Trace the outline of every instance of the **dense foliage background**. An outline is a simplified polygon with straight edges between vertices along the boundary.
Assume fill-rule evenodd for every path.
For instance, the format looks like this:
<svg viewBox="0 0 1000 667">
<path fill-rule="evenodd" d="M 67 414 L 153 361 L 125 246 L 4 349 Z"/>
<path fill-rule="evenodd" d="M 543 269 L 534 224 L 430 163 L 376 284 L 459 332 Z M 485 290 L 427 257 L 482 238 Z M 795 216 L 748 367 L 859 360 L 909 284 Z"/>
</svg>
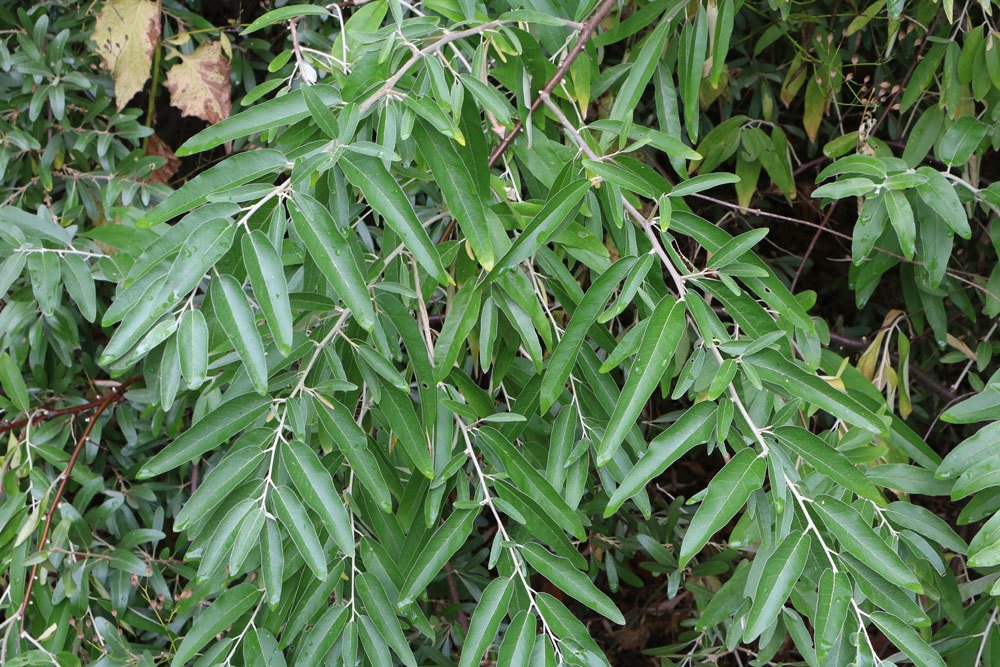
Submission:
<svg viewBox="0 0 1000 667">
<path fill-rule="evenodd" d="M 104 0 L 0 5 L 0 663 L 7 665 L 603 665 L 1000 665 L 1000 380 L 994 353 L 1000 301 L 999 4 L 988 0 L 768 1 L 355 0 L 326 4 Z"/>
</svg>

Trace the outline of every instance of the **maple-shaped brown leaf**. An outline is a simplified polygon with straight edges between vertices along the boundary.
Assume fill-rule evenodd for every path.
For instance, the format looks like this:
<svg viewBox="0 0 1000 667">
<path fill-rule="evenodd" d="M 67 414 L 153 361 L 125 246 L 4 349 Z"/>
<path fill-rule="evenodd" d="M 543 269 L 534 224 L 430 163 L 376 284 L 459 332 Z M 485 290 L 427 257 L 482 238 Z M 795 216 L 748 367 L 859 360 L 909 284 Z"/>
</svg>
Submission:
<svg viewBox="0 0 1000 667">
<path fill-rule="evenodd" d="M 153 55 L 161 33 L 160 3 L 149 0 L 108 0 L 103 6 L 97 18 L 92 37 L 103 65 L 111 74 L 114 82 L 117 107 L 120 111 L 135 94 L 141 90 L 149 77 Z"/>
<path fill-rule="evenodd" d="M 150 136 L 145 151 L 145 155 L 162 157 L 165 161 L 163 165 L 151 173 L 147 180 L 152 183 L 167 184 L 179 168 L 181 163 L 180 159 L 175 156 L 174 152 L 168 144 L 154 134 Z"/>
<path fill-rule="evenodd" d="M 231 109 L 230 64 L 223 54 L 223 47 L 220 41 L 202 44 L 190 55 L 182 56 L 182 61 L 169 70 L 165 86 L 170 92 L 171 105 L 181 110 L 184 115 L 198 117 L 210 123 L 216 123 L 228 117 Z"/>
</svg>

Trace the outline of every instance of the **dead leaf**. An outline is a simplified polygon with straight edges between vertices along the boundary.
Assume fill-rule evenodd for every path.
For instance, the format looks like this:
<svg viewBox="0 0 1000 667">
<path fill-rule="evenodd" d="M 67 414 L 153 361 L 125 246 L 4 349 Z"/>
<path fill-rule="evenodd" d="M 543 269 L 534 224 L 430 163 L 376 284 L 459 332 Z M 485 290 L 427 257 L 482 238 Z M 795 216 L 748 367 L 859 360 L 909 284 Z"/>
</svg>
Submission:
<svg viewBox="0 0 1000 667">
<path fill-rule="evenodd" d="M 203 44 L 190 55 L 182 56 L 182 61 L 169 70 L 165 86 L 170 91 L 171 105 L 181 110 L 184 115 L 198 117 L 210 123 L 216 123 L 228 117 L 231 109 L 230 64 L 223 54 L 223 47 L 220 41 Z"/>
<path fill-rule="evenodd" d="M 144 85 L 149 78 L 153 55 L 161 33 L 160 3 L 149 0 L 108 0 L 102 8 L 96 21 L 92 37 L 104 66 L 111 74 L 114 81 L 117 107 L 120 111 Z"/>
<path fill-rule="evenodd" d="M 149 137 L 145 152 L 146 156 L 156 156 L 164 158 L 165 162 L 162 166 L 151 173 L 147 180 L 148 182 L 153 183 L 166 184 L 178 170 L 181 163 L 180 159 L 176 157 L 170 146 L 155 134 Z"/>
</svg>

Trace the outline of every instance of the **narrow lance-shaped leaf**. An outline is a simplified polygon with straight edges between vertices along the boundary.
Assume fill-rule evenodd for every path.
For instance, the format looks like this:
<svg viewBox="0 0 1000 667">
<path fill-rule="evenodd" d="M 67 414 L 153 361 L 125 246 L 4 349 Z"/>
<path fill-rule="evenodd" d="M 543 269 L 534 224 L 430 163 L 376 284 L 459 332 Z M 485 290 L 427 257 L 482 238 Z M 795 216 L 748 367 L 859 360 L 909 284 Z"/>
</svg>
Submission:
<svg viewBox="0 0 1000 667">
<path fill-rule="evenodd" d="M 395 610 L 392 606 L 381 584 L 372 574 L 366 572 L 356 575 L 356 584 L 357 592 L 364 604 L 373 624 L 378 630 L 380 637 L 393 651 L 407 667 L 416 667 L 416 661 L 400 626 Z"/>
<path fill-rule="evenodd" d="M 423 123 L 417 123 L 417 147 L 431 171 L 448 207 L 470 244 L 474 254 L 486 271 L 492 271 L 496 259 L 492 239 L 495 234 L 503 234 L 504 230 L 493 223 L 497 219 L 487 215 L 485 200 L 486 194 L 477 187 L 475 178 L 460 155 L 454 143 L 437 131 L 426 127 Z"/>
<path fill-rule="evenodd" d="M 374 326 L 375 315 L 368 289 L 356 258 L 346 238 L 342 235 L 329 211 L 309 195 L 296 193 L 288 206 L 296 233 L 303 242 L 308 253 L 339 296 L 351 310 L 353 317 L 364 330 L 371 331 Z"/>
<path fill-rule="evenodd" d="M 256 300 L 259 305 L 280 352 L 287 356 L 292 350 L 292 317 L 288 295 L 288 290 L 281 258 L 267 237 L 261 231 L 253 230 L 242 238 L 242 249 L 243 259 Z"/>
<path fill-rule="evenodd" d="M 352 470 L 380 509 L 385 512 L 391 512 L 392 502 L 388 487 L 375 458 L 367 444 L 367 436 L 354 420 L 353 412 L 334 399 L 317 397 L 315 403 L 321 427 L 325 431 L 347 460 Z"/>
<path fill-rule="evenodd" d="M 214 311 L 221 326 L 240 358 L 250 378 L 251 383 L 257 393 L 264 395 L 267 391 L 267 381 L 268 369 L 263 345 L 254 316 L 242 287 L 236 279 L 229 275 L 222 275 L 213 280 L 210 294 Z"/>
<path fill-rule="evenodd" d="M 361 190 L 368 204 L 382 216 L 386 223 L 399 236 L 407 250 L 412 253 L 419 265 L 442 285 L 449 284 L 450 280 L 436 248 L 421 225 L 408 198 L 382 162 L 375 158 L 354 153 L 342 157 L 339 163 L 349 181 Z"/>
<path fill-rule="evenodd" d="M 751 493 L 762 487 L 767 466 L 765 460 L 751 449 L 747 448 L 737 453 L 709 483 L 706 494 L 690 523 L 683 539 L 677 565 L 682 568 L 704 547 L 714 534 L 723 528 L 745 504 Z"/>
<path fill-rule="evenodd" d="M 570 596 L 619 625 L 623 625 L 625 621 L 624 617 L 611 599 L 597 588 L 586 575 L 578 570 L 566 559 L 552 554 L 538 543 L 528 543 L 522 549 L 522 554 L 531 567 Z"/>
<path fill-rule="evenodd" d="M 296 438 L 286 443 L 282 448 L 282 458 L 293 484 L 306 504 L 317 513 L 342 552 L 353 559 L 355 550 L 354 536 L 350 516 L 334 486 L 332 476 L 322 464 L 314 451 Z"/>
<path fill-rule="evenodd" d="M 685 329 L 685 305 L 683 300 L 676 301 L 670 296 L 666 296 L 659 302 L 650 318 L 627 379 L 610 418 L 605 434 L 598 448 L 597 465 L 605 465 L 614 455 L 641 412 L 647 400 L 657 386 L 670 361 Z"/>
<path fill-rule="evenodd" d="M 494 268 L 480 283 L 480 288 L 490 283 L 502 272 L 518 265 L 532 255 L 569 220 L 575 215 L 586 193 L 590 188 L 590 180 L 578 179 L 567 184 L 549 197 L 542 209 L 535 215 Z"/>
<path fill-rule="evenodd" d="M 445 565 L 467 540 L 476 514 L 470 510 L 460 510 L 455 512 L 437 529 L 421 551 L 414 559 L 400 591 L 398 606 L 401 609 L 411 604 L 417 597 L 443 569 Z"/>
<path fill-rule="evenodd" d="M 842 572 L 835 572 L 831 569 L 825 569 L 820 578 L 816 607 L 816 614 L 814 626 L 817 630 L 815 639 L 817 653 L 821 658 L 834 647 L 841 636 L 842 629 L 848 613 L 853 592 L 848 576 Z"/>
<path fill-rule="evenodd" d="M 188 389 L 194 389 L 200 387 L 204 382 L 207 376 L 208 360 L 208 333 L 207 324 L 203 315 L 199 309 L 189 309 L 184 311 L 178 323 L 177 336 L 177 343 L 178 357 L 182 375 L 186 380 Z"/>
<path fill-rule="evenodd" d="M 601 274 L 593 283 L 576 309 L 548 363 L 540 390 L 540 410 L 544 414 L 559 397 L 576 361 L 576 358 L 590 328 L 596 321 L 602 309 L 619 283 L 637 263 L 637 257 L 627 257 L 618 261 Z"/>
<path fill-rule="evenodd" d="M 144 464 L 137 473 L 138 479 L 147 479 L 164 473 L 203 454 L 229 439 L 248 426 L 261 416 L 270 408 L 271 402 L 269 398 L 248 394 L 243 394 L 228 401 L 208 413 L 189 429 Z"/>
<path fill-rule="evenodd" d="M 151 227 L 169 220 L 207 202 L 210 196 L 250 182 L 262 176 L 278 171 L 287 164 L 285 156 L 278 151 L 270 149 L 259 149 L 234 155 L 211 167 L 187 182 L 139 220 L 138 225 L 144 227 Z"/>
<path fill-rule="evenodd" d="M 765 350 L 744 358 L 744 363 L 751 365 L 765 383 L 775 386 L 782 395 L 798 398 L 823 409 L 835 417 L 874 433 L 882 433 L 887 429 L 881 418 L 848 394 L 837 390 L 820 377 L 806 371 L 774 350 Z"/>
<path fill-rule="evenodd" d="M 608 517 L 615 513 L 625 501 L 639 492 L 651 481 L 693 448 L 708 441 L 715 429 L 717 408 L 714 403 L 705 401 L 697 404 L 688 409 L 677 421 L 652 440 L 642 456 L 627 474 L 613 494 L 604 512 L 604 516 Z"/>
<path fill-rule="evenodd" d="M 242 583 L 224 592 L 206 609 L 198 615 L 197 621 L 187 633 L 173 657 L 170 667 L 180 667 L 186 664 L 214 637 L 231 625 L 243 614 L 251 609 L 261 598 L 261 593 L 250 583 Z"/>
<path fill-rule="evenodd" d="M 811 539 L 808 534 L 793 532 L 787 536 L 768 558 L 755 592 L 753 604 L 747 617 L 743 635 L 744 641 L 749 642 L 757 638 L 770 626 L 775 622 L 784 604 L 802 573 L 808 559 Z"/>
<path fill-rule="evenodd" d="M 502 577 L 492 581 L 484 590 L 471 619 L 465 641 L 463 645 L 459 667 L 475 667 L 479 665 L 482 655 L 493 642 L 502 620 L 506 614 L 513 592 L 512 579 L 507 577 Z"/>
<path fill-rule="evenodd" d="M 937 651 L 925 642 L 923 638 L 911 627 L 895 616 L 882 612 L 874 612 L 870 617 L 875 624 L 890 641 L 913 661 L 917 667 L 946 667 L 946 663 Z"/>
<path fill-rule="evenodd" d="M 790 426 L 782 426 L 773 430 L 774 434 L 783 446 L 802 458 L 812 467 L 835 482 L 862 497 L 872 501 L 883 507 L 887 504 L 884 497 L 874 484 L 840 452 L 812 433 L 800 427 Z"/>
<path fill-rule="evenodd" d="M 831 496 L 820 496 L 810 507 L 819 517 L 828 530 L 835 535 L 843 548 L 891 582 L 919 593 L 923 591 L 921 584 L 912 571 L 899 556 L 875 531 L 868 522 L 851 506 Z"/>
<path fill-rule="evenodd" d="M 326 579 L 327 573 L 326 555 L 312 522 L 295 493 L 288 486 L 280 486 L 272 490 L 268 497 L 271 501 L 275 513 L 280 520 L 283 527 L 288 533 L 300 554 L 315 577 L 321 581 Z"/>
</svg>

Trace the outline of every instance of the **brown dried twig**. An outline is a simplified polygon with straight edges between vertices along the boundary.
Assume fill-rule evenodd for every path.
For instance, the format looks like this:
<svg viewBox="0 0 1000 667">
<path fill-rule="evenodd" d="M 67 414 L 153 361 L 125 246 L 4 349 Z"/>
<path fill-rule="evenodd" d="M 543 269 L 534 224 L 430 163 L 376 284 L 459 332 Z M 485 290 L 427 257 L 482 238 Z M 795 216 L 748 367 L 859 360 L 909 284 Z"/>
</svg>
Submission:
<svg viewBox="0 0 1000 667">
<path fill-rule="evenodd" d="M 563 79 L 593 34 L 597 26 L 607 15 L 616 3 L 616 0 L 604 0 L 591 16 L 579 27 L 579 36 L 576 42 L 553 75 L 534 99 L 525 117 L 530 117 L 543 103 L 544 99 L 550 95 L 555 88 Z M 488 164 L 491 169 L 515 139 L 524 127 L 524 119 L 519 119 L 490 155 Z"/>
<path fill-rule="evenodd" d="M 62 474 L 62 479 L 46 515 L 41 536 L 36 550 L 41 551 L 47 541 L 55 513 L 61 501 L 77 459 L 99 418 L 108 407 L 119 401 L 129 387 L 137 378 L 129 378 L 99 401 L 84 430 L 77 441 L 65 468 Z M 33 584 L 37 574 L 38 562 L 32 566 L 31 574 L 27 581 L 25 593 L 18 612 L 22 633 L 25 627 L 26 610 L 30 601 Z"/>
</svg>

